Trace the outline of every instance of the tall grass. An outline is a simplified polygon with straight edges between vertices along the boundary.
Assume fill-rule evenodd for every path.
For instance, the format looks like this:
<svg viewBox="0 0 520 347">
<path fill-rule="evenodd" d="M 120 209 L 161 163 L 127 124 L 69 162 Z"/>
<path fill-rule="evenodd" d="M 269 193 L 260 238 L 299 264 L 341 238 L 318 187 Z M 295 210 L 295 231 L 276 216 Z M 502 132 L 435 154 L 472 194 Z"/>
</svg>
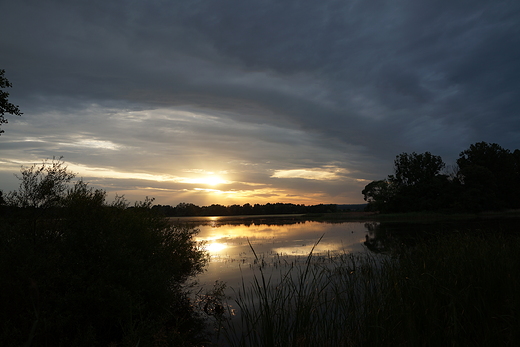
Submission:
<svg viewBox="0 0 520 347">
<path fill-rule="evenodd" d="M 304 264 L 295 265 L 276 276 L 265 267 L 260 267 L 250 286 L 245 282 L 236 292 L 236 304 L 240 313 L 235 318 L 224 322 L 223 328 L 226 346 L 380 346 L 397 345 L 410 346 L 433 345 L 518 345 L 520 338 L 520 238 L 496 235 L 471 235 L 460 233 L 436 238 L 391 256 L 360 254 L 343 254 L 316 258 L 311 252 Z"/>
</svg>

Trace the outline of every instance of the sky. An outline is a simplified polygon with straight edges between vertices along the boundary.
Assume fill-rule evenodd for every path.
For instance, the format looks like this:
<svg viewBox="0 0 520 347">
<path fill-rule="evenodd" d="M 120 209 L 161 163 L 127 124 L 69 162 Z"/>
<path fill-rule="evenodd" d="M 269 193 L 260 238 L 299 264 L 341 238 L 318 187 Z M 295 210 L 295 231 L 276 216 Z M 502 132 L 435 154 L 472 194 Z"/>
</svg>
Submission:
<svg viewBox="0 0 520 347">
<path fill-rule="evenodd" d="M 17 189 L 19 168 L 62 156 L 69 169 L 95 188 L 105 189 L 109 196 L 123 195 L 132 202 L 152 196 L 157 204 L 193 203 L 198 205 L 259 203 L 336 204 L 364 203 L 361 191 L 367 184 L 393 173 L 393 162 L 398 153 L 428 152 L 441 156 L 447 165 L 454 165 L 460 152 L 477 142 L 497 143 L 508 150 L 520 149 L 520 1 L 378 0 L 263 1 L 235 0 L 210 1 L 122 0 L 1 0 L 2 27 L 0 33 L 0 67 L 13 85 L 9 98 L 24 114 L 20 117 L 7 115 L 0 141 L 0 188 L 5 192 Z"/>
</svg>

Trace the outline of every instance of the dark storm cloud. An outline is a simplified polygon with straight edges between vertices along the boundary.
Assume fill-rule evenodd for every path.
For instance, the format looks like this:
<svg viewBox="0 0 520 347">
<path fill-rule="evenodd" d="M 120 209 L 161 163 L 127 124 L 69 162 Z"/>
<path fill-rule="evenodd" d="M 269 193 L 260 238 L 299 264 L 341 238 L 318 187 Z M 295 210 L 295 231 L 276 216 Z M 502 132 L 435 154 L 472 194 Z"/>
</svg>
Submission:
<svg viewBox="0 0 520 347">
<path fill-rule="evenodd" d="M 217 163 L 257 164 L 255 170 L 246 171 L 255 180 L 280 182 L 289 188 L 333 194 L 334 189 L 310 180 L 269 179 L 273 171 L 336 166 L 348 169 L 350 179 L 379 179 L 389 174 L 394 156 L 404 151 L 430 151 L 452 162 L 461 150 L 478 141 L 496 142 L 509 149 L 520 148 L 520 3 L 509 1 L 268 1 L 23 1 L 4 0 L 0 9 L 5 14 L 1 42 L 0 63 L 13 83 L 12 98 L 26 114 L 10 123 L 5 135 L 24 137 L 24 141 L 11 141 L 1 146 L 10 157 L 22 154 L 35 158 L 56 152 L 84 165 L 97 165 L 140 172 L 164 171 L 164 161 L 173 161 L 182 169 L 200 166 L 195 160 Z M 345 182 L 349 193 L 360 186 Z M 21 134 L 14 125 L 25 125 Z"/>
<path fill-rule="evenodd" d="M 405 136 L 406 142 L 421 142 L 422 128 L 438 127 L 438 134 L 421 147 L 434 146 L 446 153 L 445 141 L 470 141 L 486 134 L 481 121 L 489 122 L 491 113 L 496 123 L 518 111 L 518 104 L 519 44 L 518 25 L 520 21 L 519 7 L 511 2 L 474 2 L 465 6 L 451 2 L 324 2 L 286 2 L 282 4 L 267 2 L 233 2 L 225 6 L 212 2 L 195 10 L 181 10 L 184 25 L 200 33 L 224 56 L 237 58 L 246 69 L 271 71 L 289 78 L 298 73 L 308 74 L 320 81 L 323 98 L 291 100 L 286 97 L 273 98 L 269 106 L 301 126 L 319 130 L 347 142 L 353 137 L 360 144 L 370 147 L 397 142 L 398 147 L 407 148 L 407 144 L 385 134 L 390 129 Z M 372 130 L 375 137 L 361 136 Z M 366 119 L 366 113 L 376 121 Z"/>
</svg>

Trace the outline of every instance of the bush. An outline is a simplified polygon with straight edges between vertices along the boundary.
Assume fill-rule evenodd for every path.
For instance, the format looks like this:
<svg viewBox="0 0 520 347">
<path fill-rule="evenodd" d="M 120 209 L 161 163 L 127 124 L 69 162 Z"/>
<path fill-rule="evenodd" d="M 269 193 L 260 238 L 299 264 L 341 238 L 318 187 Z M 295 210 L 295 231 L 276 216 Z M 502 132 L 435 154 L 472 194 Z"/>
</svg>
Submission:
<svg viewBox="0 0 520 347">
<path fill-rule="evenodd" d="M 120 196 L 112 203 L 107 203 L 105 191 L 92 189 L 81 180 L 66 189 L 62 189 L 67 170 L 61 161 L 53 160 L 50 165 L 46 162 L 39 168 L 22 169 L 20 191 L 7 194 L 0 227 L 0 300 L 1 341 L 6 345 L 32 344 L 40 346 L 103 345 L 141 345 L 145 346 L 194 345 L 202 339 L 203 319 L 193 310 L 185 283 L 188 278 L 202 271 L 207 256 L 192 238 L 197 231 L 184 226 L 171 226 L 151 209 L 152 199 L 131 206 Z M 34 172 L 41 176 L 35 180 Z M 46 197 L 46 192 L 53 196 Z"/>
</svg>

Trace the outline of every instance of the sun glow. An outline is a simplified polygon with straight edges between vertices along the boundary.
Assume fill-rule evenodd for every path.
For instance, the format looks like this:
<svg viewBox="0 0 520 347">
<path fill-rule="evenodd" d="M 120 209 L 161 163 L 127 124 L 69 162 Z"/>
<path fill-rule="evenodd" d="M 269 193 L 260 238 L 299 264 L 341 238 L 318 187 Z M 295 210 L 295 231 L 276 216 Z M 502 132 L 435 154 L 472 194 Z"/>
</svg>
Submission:
<svg viewBox="0 0 520 347">
<path fill-rule="evenodd" d="M 226 182 L 221 178 L 219 176 L 213 175 L 209 175 L 209 176 L 202 178 L 201 178 L 200 182 L 211 186 L 215 186 Z"/>
<path fill-rule="evenodd" d="M 223 179 L 222 177 L 211 172 L 203 174 L 198 177 L 185 177 L 173 175 L 161 174 L 156 174 L 133 172 L 120 172 L 104 168 L 82 166 L 82 165 L 69 164 L 68 167 L 80 175 L 90 177 L 108 178 L 129 179 L 135 179 L 162 182 L 173 182 L 193 184 L 200 184 L 210 186 L 216 186 L 222 184 L 228 184 L 232 182 Z"/>
<path fill-rule="evenodd" d="M 210 186 L 216 186 L 220 184 L 228 183 L 229 182 L 216 175 L 211 174 L 205 176 L 194 178 L 188 178 L 182 181 L 186 183 L 197 184 L 202 184 Z"/>
<path fill-rule="evenodd" d="M 215 186 L 220 185 L 218 184 L 228 183 L 228 181 L 224 180 L 218 176 L 214 175 L 208 175 L 208 176 L 193 178 L 187 178 L 181 181 L 184 183 L 197 184 L 203 184 L 214 187 Z"/>
</svg>

